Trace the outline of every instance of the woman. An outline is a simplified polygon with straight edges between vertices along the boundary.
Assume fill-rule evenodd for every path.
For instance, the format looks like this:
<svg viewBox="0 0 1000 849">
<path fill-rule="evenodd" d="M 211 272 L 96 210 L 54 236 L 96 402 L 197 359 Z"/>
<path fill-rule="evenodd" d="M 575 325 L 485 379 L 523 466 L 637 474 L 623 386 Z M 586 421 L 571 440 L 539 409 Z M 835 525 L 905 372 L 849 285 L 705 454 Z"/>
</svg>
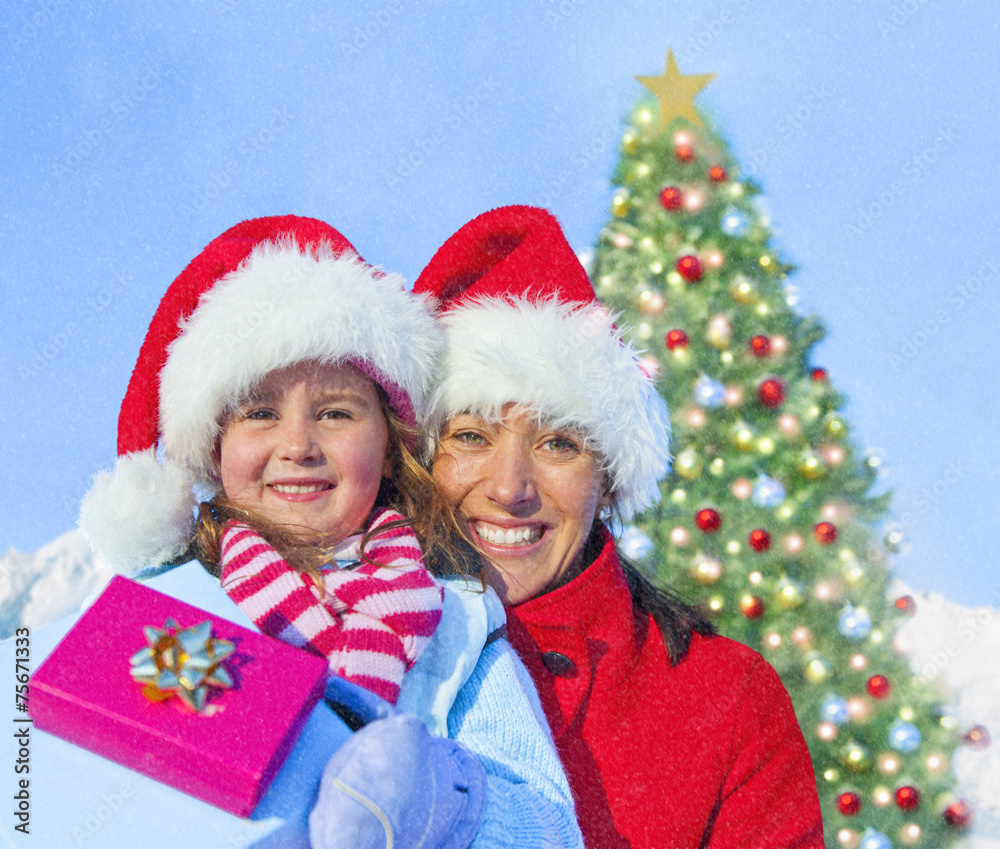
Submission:
<svg viewBox="0 0 1000 849">
<path fill-rule="evenodd" d="M 413 290 L 436 297 L 447 344 L 428 428 L 438 438 L 433 463 L 434 477 L 464 520 L 469 536 L 478 544 L 489 581 L 506 605 L 509 637 L 536 683 L 570 783 L 586 845 L 593 847 L 823 847 L 822 824 L 811 761 L 789 699 L 774 670 L 751 649 L 717 635 L 700 615 L 653 587 L 620 558 L 600 514 L 607 511 L 623 519 L 659 498 L 657 483 L 668 469 L 666 408 L 596 298 L 583 269 L 551 214 L 529 207 L 505 207 L 479 216 L 450 237 L 418 279 Z"/>
</svg>

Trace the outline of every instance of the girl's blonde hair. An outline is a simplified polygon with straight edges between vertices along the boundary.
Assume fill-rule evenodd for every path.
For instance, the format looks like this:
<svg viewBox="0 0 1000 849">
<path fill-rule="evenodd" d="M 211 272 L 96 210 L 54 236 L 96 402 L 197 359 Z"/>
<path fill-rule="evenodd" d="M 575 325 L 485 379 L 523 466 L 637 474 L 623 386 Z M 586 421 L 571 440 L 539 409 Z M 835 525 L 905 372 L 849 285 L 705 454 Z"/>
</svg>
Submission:
<svg viewBox="0 0 1000 849">
<path fill-rule="evenodd" d="M 383 479 L 374 506 L 391 508 L 406 517 L 365 531 L 361 542 L 362 560 L 377 566 L 385 565 L 370 560 L 363 552 L 372 535 L 401 527 L 411 527 L 421 543 L 424 565 L 436 575 L 465 574 L 478 570 L 479 555 L 469 556 L 470 541 L 458 521 L 453 508 L 437 487 L 431 475 L 416 459 L 408 446 L 417 443 L 420 435 L 416 429 L 407 425 L 392 408 L 382 387 L 375 385 L 387 426 L 391 476 Z M 307 541 L 298 536 L 291 527 L 274 522 L 234 504 L 221 489 L 215 496 L 199 505 L 195 531 L 187 556 L 198 558 L 211 574 L 221 578 L 221 536 L 227 522 L 234 521 L 248 524 L 264 537 L 297 571 L 309 573 L 322 592 L 321 568 L 329 562 L 331 552 L 340 540 Z"/>
</svg>

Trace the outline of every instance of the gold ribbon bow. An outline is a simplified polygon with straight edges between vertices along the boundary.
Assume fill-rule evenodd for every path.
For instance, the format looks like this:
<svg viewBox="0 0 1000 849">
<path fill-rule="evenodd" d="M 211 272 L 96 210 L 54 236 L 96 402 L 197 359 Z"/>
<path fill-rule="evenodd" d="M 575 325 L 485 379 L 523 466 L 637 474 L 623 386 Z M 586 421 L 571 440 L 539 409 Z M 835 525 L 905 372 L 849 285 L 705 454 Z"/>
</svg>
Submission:
<svg viewBox="0 0 1000 849">
<path fill-rule="evenodd" d="M 209 686 L 229 689 L 234 684 L 223 663 L 236 649 L 232 642 L 211 637 L 211 622 L 207 620 L 193 627 L 182 629 L 174 619 L 168 617 L 162 629 L 149 626 L 142 628 L 148 645 L 134 654 L 130 659 L 132 677 L 144 685 L 143 692 L 151 701 L 163 701 L 176 694 L 190 707 L 199 712 L 205 708 Z"/>
</svg>

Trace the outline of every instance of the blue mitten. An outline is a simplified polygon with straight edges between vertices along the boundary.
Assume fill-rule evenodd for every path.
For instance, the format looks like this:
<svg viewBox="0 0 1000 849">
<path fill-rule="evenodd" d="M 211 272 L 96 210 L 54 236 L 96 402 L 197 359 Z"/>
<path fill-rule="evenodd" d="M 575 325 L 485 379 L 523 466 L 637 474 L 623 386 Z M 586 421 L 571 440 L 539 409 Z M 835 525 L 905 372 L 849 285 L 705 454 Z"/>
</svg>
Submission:
<svg viewBox="0 0 1000 849">
<path fill-rule="evenodd" d="M 328 762 L 321 779 L 317 800 L 310 816 L 310 837 L 313 849 L 466 849 L 474 838 L 485 808 L 487 788 L 485 773 L 477 758 L 457 741 L 433 737 L 420 719 L 408 713 L 374 721 L 355 733 Z"/>
</svg>

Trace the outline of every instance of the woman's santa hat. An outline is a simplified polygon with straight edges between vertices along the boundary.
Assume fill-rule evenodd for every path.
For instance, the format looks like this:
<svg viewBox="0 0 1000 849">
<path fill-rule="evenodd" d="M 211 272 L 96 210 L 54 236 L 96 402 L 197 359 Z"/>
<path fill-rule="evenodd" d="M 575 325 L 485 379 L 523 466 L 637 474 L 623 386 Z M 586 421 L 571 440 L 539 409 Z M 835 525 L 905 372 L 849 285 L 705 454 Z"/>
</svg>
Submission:
<svg viewBox="0 0 1000 849">
<path fill-rule="evenodd" d="M 366 263 L 339 231 L 319 220 L 291 215 L 243 221 L 212 241 L 170 285 L 151 322 L 121 408 L 118 423 L 118 459 L 114 471 L 99 474 L 81 507 L 80 527 L 95 549 L 121 572 L 166 562 L 184 553 L 193 532 L 194 486 L 213 492 L 219 486 L 214 462 L 222 417 L 245 399 L 256 383 L 271 372 L 306 360 L 354 364 L 385 390 L 390 406 L 411 426 L 424 415 L 423 404 L 430 386 L 439 335 L 426 303 L 406 291 L 401 277 L 384 273 Z"/>
<path fill-rule="evenodd" d="M 669 470 L 669 420 L 666 406 L 639 362 L 635 349 L 621 338 L 612 316 L 598 301 L 586 273 L 554 217 L 544 210 L 526 206 L 507 206 L 484 213 L 459 229 L 437 252 L 414 284 L 414 292 L 435 296 L 446 341 L 426 427 L 431 434 L 439 433 L 446 419 L 467 411 L 496 420 L 506 404 L 514 403 L 530 409 L 557 427 L 570 426 L 582 432 L 602 457 L 611 481 L 612 502 L 627 517 L 660 499 L 658 482 Z"/>
</svg>

